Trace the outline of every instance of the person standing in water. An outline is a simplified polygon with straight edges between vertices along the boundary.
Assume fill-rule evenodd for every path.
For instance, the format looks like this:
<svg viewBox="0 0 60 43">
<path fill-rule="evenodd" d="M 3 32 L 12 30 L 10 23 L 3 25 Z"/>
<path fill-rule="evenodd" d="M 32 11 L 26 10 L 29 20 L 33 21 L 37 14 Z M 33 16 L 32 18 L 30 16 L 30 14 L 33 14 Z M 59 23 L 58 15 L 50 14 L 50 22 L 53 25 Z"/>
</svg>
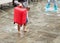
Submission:
<svg viewBox="0 0 60 43">
<path fill-rule="evenodd" d="M 13 3 L 14 7 L 19 6 L 21 3 L 24 9 L 25 7 L 29 12 L 30 8 L 29 6 L 28 8 L 28 0 L 13 0 Z M 27 27 L 28 17 L 28 11 L 27 14 L 26 23 L 24 25 L 23 30 L 26 31 L 27 31 Z M 18 25 L 18 32 L 20 32 L 20 25 Z"/>
<path fill-rule="evenodd" d="M 57 5 L 56 0 L 48 0 L 48 2 L 46 6 L 46 11 L 48 11 L 50 7 L 50 6 L 51 1 L 54 5 L 54 11 L 57 11 L 57 7 L 58 9 Z"/>
</svg>

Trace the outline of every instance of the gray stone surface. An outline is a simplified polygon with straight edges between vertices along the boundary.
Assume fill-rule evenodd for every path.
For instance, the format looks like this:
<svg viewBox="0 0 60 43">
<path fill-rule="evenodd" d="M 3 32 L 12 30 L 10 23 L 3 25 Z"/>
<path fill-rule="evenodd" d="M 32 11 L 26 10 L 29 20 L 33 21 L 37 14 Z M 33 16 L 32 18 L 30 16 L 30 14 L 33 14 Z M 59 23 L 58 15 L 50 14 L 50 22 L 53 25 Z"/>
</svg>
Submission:
<svg viewBox="0 0 60 43">
<path fill-rule="evenodd" d="M 44 10 L 45 4 L 45 2 L 40 2 L 42 3 L 34 3 L 33 5 L 33 3 L 30 5 L 31 9 L 29 12 L 29 20 L 28 27 L 29 31 L 25 33 L 22 31 L 21 34 L 17 33 L 17 26 L 16 28 L 17 24 L 13 24 L 13 8 L 6 9 L 2 10 L 0 10 L 0 43 L 60 43 L 59 39 L 60 41 L 60 15 L 59 17 L 60 13 L 59 9 L 58 12 L 54 12 L 50 11 L 52 12 L 47 12 Z"/>
</svg>

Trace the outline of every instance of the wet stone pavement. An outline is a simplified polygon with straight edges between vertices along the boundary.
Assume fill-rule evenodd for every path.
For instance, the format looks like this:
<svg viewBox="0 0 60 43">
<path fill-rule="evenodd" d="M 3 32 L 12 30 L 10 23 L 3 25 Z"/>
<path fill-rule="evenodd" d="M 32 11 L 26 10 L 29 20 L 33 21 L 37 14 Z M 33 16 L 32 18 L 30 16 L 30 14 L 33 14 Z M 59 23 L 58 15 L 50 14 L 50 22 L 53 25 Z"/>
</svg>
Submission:
<svg viewBox="0 0 60 43">
<path fill-rule="evenodd" d="M 60 43 L 60 12 L 59 8 L 57 12 L 50 11 L 52 12 L 46 12 L 44 8 L 45 4 L 44 3 L 46 2 L 43 2 L 39 3 L 34 3 L 33 5 L 33 3 L 30 5 L 31 9 L 29 12 L 29 20 L 28 27 L 29 31 L 24 33 L 21 28 L 21 33 L 19 34 L 17 30 L 17 24 L 13 24 L 13 8 L 6 9 L 2 10 L 0 10 L 0 43 Z M 60 6 L 59 5 L 59 7 L 60 7 Z"/>
</svg>

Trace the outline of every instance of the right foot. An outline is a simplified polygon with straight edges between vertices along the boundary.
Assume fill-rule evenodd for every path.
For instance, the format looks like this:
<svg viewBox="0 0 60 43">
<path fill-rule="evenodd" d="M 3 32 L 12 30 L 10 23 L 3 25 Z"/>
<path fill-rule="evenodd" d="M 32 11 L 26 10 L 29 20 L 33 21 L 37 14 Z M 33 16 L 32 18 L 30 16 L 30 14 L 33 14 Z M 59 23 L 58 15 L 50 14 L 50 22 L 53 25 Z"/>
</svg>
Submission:
<svg viewBox="0 0 60 43">
<path fill-rule="evenodd" d="M 23 29 L 24 32 L 27 32 L 27 29 Z"/>
</svg>

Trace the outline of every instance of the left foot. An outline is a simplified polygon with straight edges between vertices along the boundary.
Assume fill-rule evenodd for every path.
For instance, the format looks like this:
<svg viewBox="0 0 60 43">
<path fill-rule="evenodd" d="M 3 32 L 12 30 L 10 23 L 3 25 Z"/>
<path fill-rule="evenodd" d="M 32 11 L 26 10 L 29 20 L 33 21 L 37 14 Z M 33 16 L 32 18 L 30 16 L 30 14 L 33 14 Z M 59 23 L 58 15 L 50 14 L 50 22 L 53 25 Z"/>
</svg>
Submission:
<svg viewBox="0 0 60 43">
<path fill-rule="evenodd" d="M 49 8 L 45 8 L 45 11 L 49 11 Z"/>
<path fill-rule="evenodd" d="M 20 33 L 20 31 L 17 32 Z"/>
</svg>

